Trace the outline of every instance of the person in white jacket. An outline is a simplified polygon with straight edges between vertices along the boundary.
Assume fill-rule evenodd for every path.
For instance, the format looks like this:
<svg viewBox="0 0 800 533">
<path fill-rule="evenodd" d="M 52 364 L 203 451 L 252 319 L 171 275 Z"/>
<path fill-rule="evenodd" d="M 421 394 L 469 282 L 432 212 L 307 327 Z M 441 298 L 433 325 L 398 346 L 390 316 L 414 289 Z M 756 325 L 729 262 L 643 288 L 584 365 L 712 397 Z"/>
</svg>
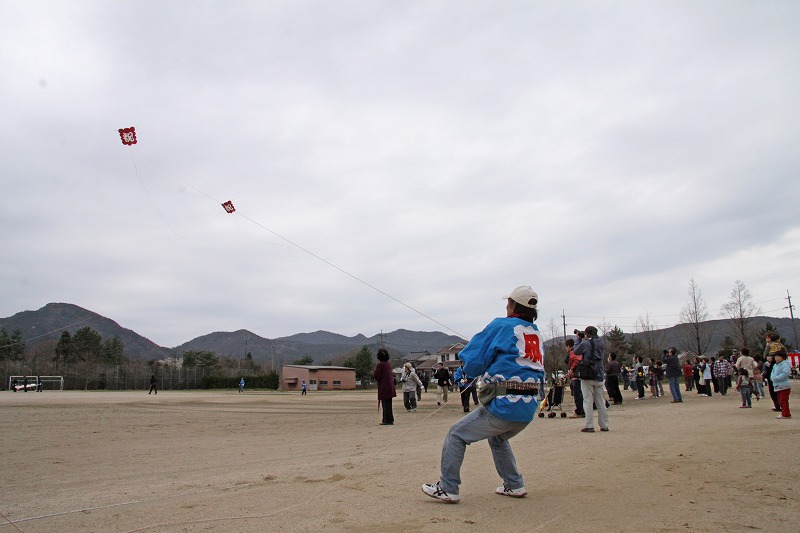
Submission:
<svg viewBox="0 0 800 533">
<path fill-rule="evenodd" d="M 409 412 L 417 412 L 417 396 L 416 396 L 418 388 L 422 386 L 422 382 L 417 375 L 413 366 L 410 362 L 406 362 L 403 367 L 403 371 L 401 375 L 401 379 L 404 405 L 408 413 Z"/>
</svg>

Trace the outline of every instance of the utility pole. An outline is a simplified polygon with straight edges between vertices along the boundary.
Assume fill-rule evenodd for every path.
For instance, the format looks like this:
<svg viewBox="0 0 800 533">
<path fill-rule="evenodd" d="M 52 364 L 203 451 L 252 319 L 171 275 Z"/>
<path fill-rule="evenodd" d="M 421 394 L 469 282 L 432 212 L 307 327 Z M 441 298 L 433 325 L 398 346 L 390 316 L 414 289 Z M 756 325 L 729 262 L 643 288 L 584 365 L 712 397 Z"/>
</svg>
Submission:
<svg viewBox="0 0 800 533">
<path fill-rule="evenodd" d="M 566 329 L 566 321 L 564 309 L 562 309 L 562 316 L 561 314 L 562 319 L 564 335 L 564 340 L 566 343 L 566 334 L 567 336 Z"/>
<path fill-rule="evenodd" d="M 793 313 L 793 309 L 794 307 L 791 302 L 791 297 L 789 292 L 787 289 L 788 310 L 789 308 L 794 337 L 794 346 L 795 350 L 800 349 L 798 345 L 797 329 L 796 326 Z"/>
</svg>

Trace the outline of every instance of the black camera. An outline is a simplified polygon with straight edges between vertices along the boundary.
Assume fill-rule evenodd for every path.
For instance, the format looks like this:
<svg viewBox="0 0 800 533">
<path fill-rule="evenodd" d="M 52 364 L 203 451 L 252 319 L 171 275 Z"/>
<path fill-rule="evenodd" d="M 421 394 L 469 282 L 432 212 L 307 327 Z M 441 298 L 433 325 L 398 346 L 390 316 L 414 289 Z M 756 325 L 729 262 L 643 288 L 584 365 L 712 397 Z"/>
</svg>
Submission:
<svg viewBox="0 0 800 533">
<path fill-rule="evenodd" d="M 574 331 L 573 333 L 577 336 L 582 339 L 585 338 L 585 333 L 582 331 L 577 330 L 579 329 L 574 329 Z"/>
</svg>

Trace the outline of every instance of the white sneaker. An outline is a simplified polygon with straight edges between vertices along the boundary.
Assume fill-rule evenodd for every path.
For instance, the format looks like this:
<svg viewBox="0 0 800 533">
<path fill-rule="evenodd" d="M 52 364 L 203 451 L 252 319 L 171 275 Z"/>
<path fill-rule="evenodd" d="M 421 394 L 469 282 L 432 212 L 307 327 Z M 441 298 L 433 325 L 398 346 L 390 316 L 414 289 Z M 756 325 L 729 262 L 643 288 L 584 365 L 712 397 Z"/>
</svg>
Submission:
<svg viewBox="0 0 800 533">
<path fill-rule="evenodd" d="M 782 414 L 775 417 L 778 419 L 790 419 L 791 417 L 792 416 L 786 417 L 788 416 L 783 416 Z"/>
<path fill-rule="evenodd" d="M 496 489 L 496 494 L 508 496 L 517 498 L 521 498 L 527 495 L 527 490 L 523 487 L 517 489 L 513 489 L 507 488 L 504 484 Z"/>
<path fill-rule="evenodd" d="M 422 491 L 429 496 L 447 503 L 458 503 L 460 499 L 458 494 L 450 494 L 439 487 L 439 482 L 432 484 L 422 484 Z"/>
</svg>

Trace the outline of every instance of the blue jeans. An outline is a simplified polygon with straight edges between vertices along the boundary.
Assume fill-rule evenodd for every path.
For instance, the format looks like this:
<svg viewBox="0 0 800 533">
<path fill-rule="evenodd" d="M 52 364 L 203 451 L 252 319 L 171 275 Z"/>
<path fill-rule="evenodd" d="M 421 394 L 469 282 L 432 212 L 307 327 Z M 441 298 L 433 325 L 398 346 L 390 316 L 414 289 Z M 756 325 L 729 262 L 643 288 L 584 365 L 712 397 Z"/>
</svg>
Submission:
<svg viewBox="0 0 800 533">
<path fill-rule="evenodd" d="M 742 399 L 742 406 L 750 407 L 752 406 L 751 401 L 751 391 L 750 387 L 740 386 L 739 391 L 741 395 Z"/>
<path fill-rule="evenodd" d="M 682 396 L 680 388 L 680 377 L 668 377 L 669 387 L 670 391 L 674 401 L 682 401 Z"/>
<path fill-rule="evenodd" d="M 459 494 L 459 487 L 461 482 L 460 471 L 467 445 L 487 438 L 497 471 L 507 489 L 516 489 L 524 487 L 523 478 L 516 465 L 514 454 L 508 441 L 524 429 L 529 424 L 525 422 L 512 422 L 493 416 L 485 406 L 481 405 L 478 409 L 463 417 L 450 428 L 442 446 L 440 487 L 450 494 Z"/>
</svg>

